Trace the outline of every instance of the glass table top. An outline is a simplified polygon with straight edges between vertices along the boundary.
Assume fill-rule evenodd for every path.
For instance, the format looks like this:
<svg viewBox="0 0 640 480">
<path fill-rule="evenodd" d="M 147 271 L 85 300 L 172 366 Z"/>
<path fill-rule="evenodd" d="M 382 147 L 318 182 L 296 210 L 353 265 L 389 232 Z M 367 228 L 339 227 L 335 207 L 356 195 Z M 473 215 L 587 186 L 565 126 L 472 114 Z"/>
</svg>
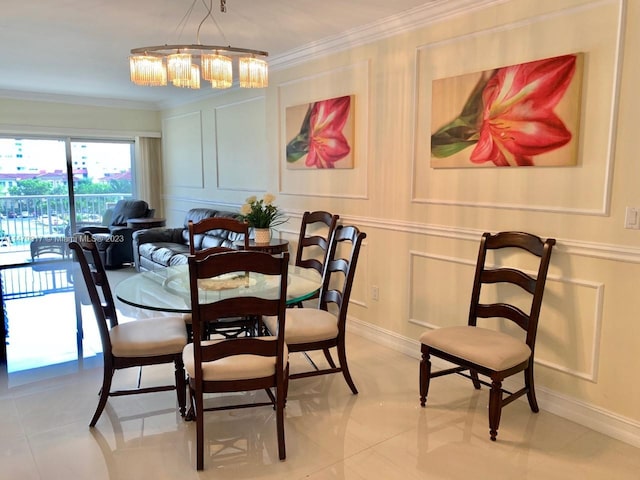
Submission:
<svg viewBox="0 0 640 480">
<path fill-rule="evenodd" d="M 138 273 L 120 282 L 114 289 L 115 296 L 121 301 L 132 306 L 151 310 L 181 313 L 189 313 L 191 309 L 188 265 L 180 265 L 157 270 Z M 253 272 L 247 277 L 243 271 L 237 273 L 200 281 L 199 290 L 200 299 L 203 303 L 216 301 L 222 298 L 249 294 L 260 297 L 269 298 L 278 293 L 278 278 L 259 274 Z M 305 300 L 314 296 L 321 286 L 321 275 L 315 270 L 288 265 L 287 304 L 294 304 Z"/>
</svg>

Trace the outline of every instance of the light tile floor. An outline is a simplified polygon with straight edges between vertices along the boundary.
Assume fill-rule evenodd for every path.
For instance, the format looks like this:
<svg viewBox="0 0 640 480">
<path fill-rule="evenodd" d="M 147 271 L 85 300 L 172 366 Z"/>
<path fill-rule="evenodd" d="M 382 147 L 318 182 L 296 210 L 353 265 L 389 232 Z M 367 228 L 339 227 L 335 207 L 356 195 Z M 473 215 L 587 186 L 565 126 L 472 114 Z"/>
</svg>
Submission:
<svg viewBox="0 0 640 480">
<path fill-rule="evenodd" d="M 354 397 L 341 376 L 336 375 L 291 381 L 286 414 L 287 461 L 278 461 L 274 413 L 269 407 L 207 413 L 205 429 L 206 447 L 205 472 L 196 473 L 194 453 L 195 423 L 183 421 L 176 413 L 174 392 L 112 398 L 94 430 L 87 425 L 96 406 L 101 374 L 100 365 L 58 377 L 23 383 L 15 388 L 0 387 L 0 479 L 97 479 L 156 480 L 205 479 L 347 479 L 354 480 L 401 479 L 636 479 L 640 478 L 640 450 L 549 413 L 531 414 L 525 401 L 516 402 L 504 409 L 498 442 L 488 440 L 487 388 L 475 392 L 469 381 L 456 376 L 433 380 L 427 409 L 418 407 L 417 360 L 354 335 L 347 337 L 351 369 L 360 393 Z M 172 379 L 171 367 L 145 367 L 143 382 Z M 116 372 L 116 383 L 134 384 L 137 370 Z M 305 359 L 292 354 L 292 371 L 307 367 Z"/>
</svg>

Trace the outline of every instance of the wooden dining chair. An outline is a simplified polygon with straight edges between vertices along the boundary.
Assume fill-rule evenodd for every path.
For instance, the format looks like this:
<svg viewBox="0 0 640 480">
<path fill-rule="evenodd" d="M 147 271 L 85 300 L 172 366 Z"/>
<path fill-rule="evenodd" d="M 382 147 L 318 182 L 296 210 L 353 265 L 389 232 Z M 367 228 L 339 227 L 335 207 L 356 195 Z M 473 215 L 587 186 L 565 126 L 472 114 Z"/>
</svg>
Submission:
<svg viewBox="0 0 640 480">
<path fill-rule="evenodd" d="M 196 420 L 196 465 L 198 470 L 204 469 L 204 411 L 270 405 L 275 408 L 279 458 L 283 460 L 286 456 L 284 432 L 284 410 L 289 366 L 287 350 L 282 332 L 285 328 L 286 295 L 289 254 L 285 253 L 277 256 L 255 251 L 232 251 L 209 255 L 204 258 L 189 256 L 190 289 L 193 327 L 193 342 L 184 348 L 183 357 L 188 376 L 191 406 L 188 418 Z M 232 316 L 257 316 L 268 315 L 275 317 L 277 326 L 273 336 L 246 337 L 212 340 L 202 340 L 203 330 L 211 318 L 220 318 Z M 253 273 L 262 275 L 258 282 L 273 282 L 273 289 L 267 289 L 268 294 L 258 296 L 251 288 L 240 287 L 225 295 L 225 288 L 217 289 L 214 284 L 205 286 L 203 280 L 216 282 L 214 277 L 238 272 L 248 272 L 250 281 Z M 204 406 L 204 393 L 241 392 L 264 389 L 268 396 L 268 401 L 209 407 Z"/>
<path fill-rule="evenodd" d="M 206 255 L 209 248 L 223 247 L 232 248 L 235 240 L 244 240 L 244 250 L 248 249 L 249 243 L 249 228 L 248 224 L 240 220 L 229 217 L 208 217 L 196 222 L 188 220 L 189 252 L 192 256 L 198 251 L 202 251 L 202 255 Z M 227 231 L 227 241 L 223 240 L 224 236 L 216 232 L 216 235 L 207 235 L 207 232 L 216 231 Z"/>
<path fill-rule="evenodd" d="M 295 265 L 304 268 L 312 268 L 322 275 L 328 251 L 330 241 L 339 219 L 339 215 L 330 213 L 325 211 L 316 211 L 312 212 L 306 211 L 303 215 L 299 235 L 295 261 Z M 299 302 L 291 306 L 299 307 L 303 307 L 303 303 Z M 319 293 L 310 298 L 313 299 L 318 298 Z"/>
<path fill-rule="evenodd" d="M 245 251 L 249 247 L 249 228 L 247 223 L 228 217 L 209 217 L 196 222 L 189 220 L 187 224 L 188 228 L 190 255 L 194 255 L 200 258 L 204 258 L 210 254 L 233 250 L 233 239 L 226 244 L 216 242 L 212 243 L 207 241 L 208 238 L 221 239 L 221 234 L 214 237 L 207 237 L 206 233 L 215 230 L 222 230 L 235 234 L 237 238 L 243 238 Z M 226 338 L 234 338 L 240 335 L 254 335 L 260 326 L 257 318 L 253 317 L 232 317 L 218 319 L 210 324 L 205 334 L 207 338 L 216 334 L 221 335 Z M 192 314 L 186 314 L 182 316 L 191 335 L 192 327 Z M 196 249 L 196 244 L 202 248 Z M 198 240 L 198 236 L 203 237 Z"/>
<path fill-rule="evenodd" d="M 334 230 L 330 243 L 320 291 L 318 308 L 295 308 L 287 310 L 287 320 L 285 330 L 285 338 L 289 352 L 307 352 L 321 349 L 329 365 L 329 368 L 320 368 L 306 355 L 314 370 L 290 374 L 291 379 L 341 372 L 354 395 L 358 392 L 350 374 L 347 361 L 345 340 L 347 313 L 360 248 L 366 234 L 354 226 L 339 226 Z M 275 334 L 280 327 L 275 317 L 264 317 L 263 321 L 269 332 Z M 339 366 L 334 362 L 329 349 L 336 346 Z"/>
<path fill-rule="evenodd" d="M 551 254 L 556 239 L 543 240 L 532 234 L 520 232 L 501 232 L 496 234 L 484 233 L 481 239 L 474 279 L 467 325 L 446 327 L 428 331 L 420 337 L 422 358 L 420 365 L 420 404 L 425 407 L 431 378 L 456 373 L 471 379 L 475 388 L 480 389 L 482 384 L 490 387 L 489 404 L 489 423 L 491 440 L 496 441 L 502 408 L 526 393 L 531 410 L 535 413 L 539 410 L 535 394 L 533 373 L 535 344 L 538 322 Z M 507 264 L 506 254 L 513 254 L 516 250 L 537 259 L 537 271 L 535 276 Z M 495 329 L 478 326 L 478 319 L 497 319 L 503 319 L 503 326 L 514 324 L 523 331 L 524 340 Z M 520 372 L 524 372 L 524 387 L 513 393 L 502 388 L 503 379 Z M 431 371 L 431 356 L 440 358 L 457 366 L 435 372 Z M 492 251 L 499 260 L 498 266 L 487 266 L 487 251 Z M 511 284 L 509 289 L 501 297 L 499 289 Z M 489 378 L 490 382 L 479 379 L 479 374 Z M 513 296 L 516 289 L 521 294 Z M 491 293 L 484 291 L 491 288 Z"/>
<path fill-rule="evenodd" d="M 182 358 L 182 351 L 187 342 L 187 336 L 183 319 L 178 316 L 168 316 L 140 319 L 124 323 L 119 323 L 110 285 L 95 242 L 90 233 L 75 234 L 69 246 L 74 253 L 74 260 L 79 265 L 86 287 L 85 293 L 90 299 L 96 319 L 100 335 L 103 353 L 103 380 L 98 405 L 90 423 L 91 427 L 95 426 L 107 402 L 109 396 L 116 396 L 172 390 L 176 390 L 180 415 L 185 416 L 186 392 L 185 373 Z M 140 388 L 140 378 L 137 388 L 111 391 L 112 378 L 116 370 L 140 366 L 173 363 L 175 367 L 175 384 Z"/>
<path fill-rule="evenodd" d="M 339 219 L 339 215 L 335 215 L 325 211 L 317 211 L 311 212 L 307 211 L 303 214 L 296 255 L 295 265 L 306 268 L 313 268 L 322 274 L 323 269 L 327 254 L 330 240 Z"/>
</svg>

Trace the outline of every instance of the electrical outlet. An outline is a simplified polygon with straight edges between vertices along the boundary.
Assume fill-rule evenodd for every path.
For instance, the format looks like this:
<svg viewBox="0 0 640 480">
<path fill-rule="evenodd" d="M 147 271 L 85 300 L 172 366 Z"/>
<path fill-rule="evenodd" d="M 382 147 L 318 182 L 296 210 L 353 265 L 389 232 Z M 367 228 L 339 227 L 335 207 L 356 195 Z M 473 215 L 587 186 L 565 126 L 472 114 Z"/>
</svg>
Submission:
<svg viewBox="0 0 640 480">
<path fill-rule="evenodd" d="M 629 229 L 640 229 L 640 209 L 632 207 L 626 207 L 625 214 L 625 221 L 624 228 Z"/>
<path fill-rule="evenodd" d="M 371 296 L 372 300 L 377 301 L 379 300 L 379 290 L 378 286 L 374 285 L 371 288 Z"/>
</svg>

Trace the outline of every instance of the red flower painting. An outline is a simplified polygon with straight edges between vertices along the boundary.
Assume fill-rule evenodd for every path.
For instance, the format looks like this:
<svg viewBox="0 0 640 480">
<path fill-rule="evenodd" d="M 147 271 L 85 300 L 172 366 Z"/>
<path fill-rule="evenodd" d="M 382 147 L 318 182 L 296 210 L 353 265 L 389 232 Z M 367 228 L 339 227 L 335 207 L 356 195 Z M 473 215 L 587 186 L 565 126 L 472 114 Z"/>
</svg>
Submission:
<svg viewBox="0 0 640 480">
<path fill-rule="evenodd" d="M 558 104 L 564 97 L 575 75 L 577 55 L 573 54 L 505 67 L 483 73 L 468 98 L 459 116 L 435 132 L 431 137 L 432 157 L 444 158 L 473 146 L 468 160 L 473 164 L 484 164 L 490 162 L 497 166 L 535 166 L 535 157 L 561 148 L 572 140 L 573 134 L 565 122 L 555 111 Z M 577 124 L 577 115 L 573 122 Z"/>
<path fill-rule="evenodd" d="M 344 159 L 352 152 L 349 139 L 345 132 L 345 128 L 351 116 L 351 96 L 344 96 L 311 103 L 308 105 L 298 133 L 288 142 L 286 151 L 288 163 L 292 164 L 304 160 L 304 166 L 308 168 L 336 168 L 338 162 Z M 350 164 L 340 166 L 342 168 L 351 168 Z M 348 132 L 352 131 L 351 124 Z"/>
</svg>

